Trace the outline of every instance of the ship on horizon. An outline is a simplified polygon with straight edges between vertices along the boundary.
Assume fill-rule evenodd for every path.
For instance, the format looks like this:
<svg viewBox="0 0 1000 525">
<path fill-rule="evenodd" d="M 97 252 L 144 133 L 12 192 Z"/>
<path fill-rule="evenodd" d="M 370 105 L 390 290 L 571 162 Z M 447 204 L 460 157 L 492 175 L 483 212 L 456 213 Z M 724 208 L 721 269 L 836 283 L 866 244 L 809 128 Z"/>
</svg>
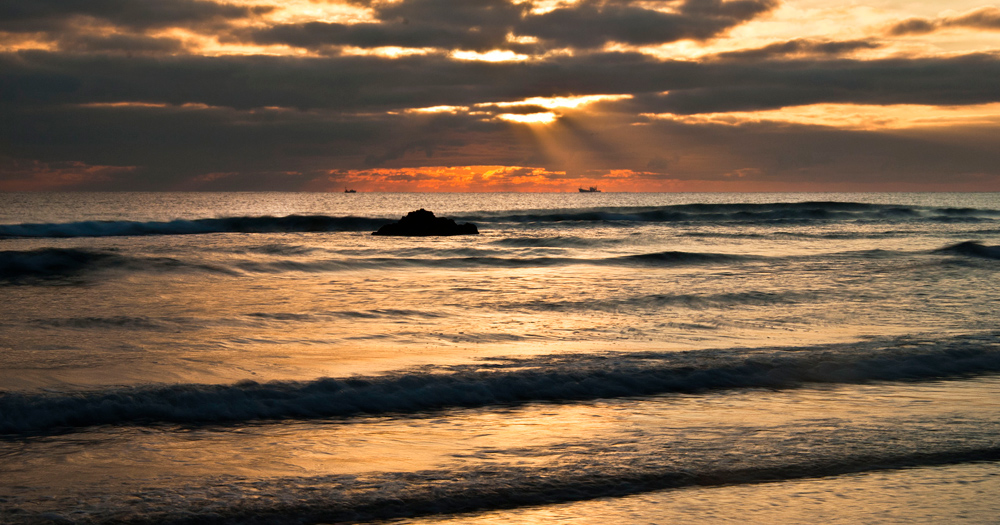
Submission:
<svg viewBox="0 0 1000 525">
<path fill-rule="evenodd" d="M 598 193 L 602 191 L 597 188 L 598 187 L 591 186 L 587 189 L 582 188 L 578 188 L 578 191 L 582 193 Z"/>
</svg>

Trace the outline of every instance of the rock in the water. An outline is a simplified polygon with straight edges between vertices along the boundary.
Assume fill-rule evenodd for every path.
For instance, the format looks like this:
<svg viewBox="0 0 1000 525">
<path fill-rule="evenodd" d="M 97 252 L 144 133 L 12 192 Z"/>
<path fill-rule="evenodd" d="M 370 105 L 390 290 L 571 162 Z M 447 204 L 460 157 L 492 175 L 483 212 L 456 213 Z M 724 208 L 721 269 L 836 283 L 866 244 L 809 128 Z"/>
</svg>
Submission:
<svg viewBox="0 0 1000 525">
<path fill-rule="evenodd" d="M 404 217 L 400 221 L 383 226 L 371 235 L 400 236 L 439 236 L 462 235 L 475 235 L 479 234 L 477 227 L 471 223 L 458 224 L 452 219 L 435 217 L 434 213 L 421 208 L 415 211 L 410 212 Z"/>
</svg>

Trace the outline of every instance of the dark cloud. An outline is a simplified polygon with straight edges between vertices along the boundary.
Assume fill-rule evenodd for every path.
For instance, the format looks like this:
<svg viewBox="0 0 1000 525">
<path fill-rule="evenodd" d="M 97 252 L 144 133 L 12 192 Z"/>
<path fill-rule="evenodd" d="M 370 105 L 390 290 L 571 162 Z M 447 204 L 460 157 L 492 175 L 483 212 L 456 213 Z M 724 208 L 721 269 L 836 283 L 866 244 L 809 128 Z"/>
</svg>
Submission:
<svg viewBox="0 0 1000 525">
<path fill-rule="evenodd" d="M 718 18 L 727 18 L 737 20 L 748 20 L 764 12 L 770 11 L 779 4 L 776 0 L 685 0 L 681 3 L 680 12 L 690 16 L 702 16 Z"/>
<path fill-rule="evenodd" d="M 597 169 L 662 170 L 666 176 L 709 178 L 711 173 L 672 155 L 683 151 L 694 158 L 719 158 L 707 164 L 721 173 L 750 166 L 792 178 L 794 162 L 828 178 L 839 169 L 871 175 L 889 165 L 895 175 L 916 167 L 908 159 L 923 159 L 943 174 L 996 173 L 989 165 L 996 157 L 988 148 L 972 151 L 965 145 L 913 138 L 888 140 L 887 135 L 783 126 L 779 130 L 757 126 L 722 127 L 646 122 L 637 114 L 669 112 L 682 114 L 775 108 L 820 102 L 962 104 L 1000 101 L 1000 59 L 989 54 L 937 59 L 736 61 L 704 63 L 659 61 L 643 55 L 622 53 L 593 54 L 519 63 L 461 62 L 437 55 L 389 59 L 373 57 L 162 57 L 25 52 L 0 56 L 0 154 L 61 165 L 78 161 L 90 166 L 137 167 L 130 171 L 106 171 L 100 179 L 83 179 L 91 189 L 174 189 L 199 179 L 217 189 L 240 189 L 241 176 L 215 177 L 215 173 L 313 173 L 318 170 L 439 165 L 518 165 L 575 173 Z M 529 105 L 501 106 L 494 104 L 539 96 L 603 94 L 632 93 L 633 99 L 596 104 L 590 108 L 607 113 L 601 120 L 565 116 L 546 128 L 565 155 L 538 145 L 524 126 L 488 119 L 488 114 L 541 112 L 541 107 Z M 292 189 L 295 177 L 258 175 L 254 189 Z M 474 111 L 451 114 L 407 113 L 404 109 L 439 105 L 471 106 Z M 967 155 L 952 165 L 927 158 L 928 153 Z M 823 150 L 824 144 L 840 144 L 840 149 Z M 121 102 L 142 102 L 140 106 L 114 105 Z M 667 163 L 649 161 L 657 157 L 672 159 Z M 857 158 L 874 163 L 866 169 Z"/>
<path fill-rule="evenodd" d="M 707 0 L 689 0 L 683 3 L 677 12 L 663 12 L 624 2 L 604 2 L 600 0 L 585 0 L 577 4 L 526 18 L 517 28 L 518 33 L 537 37 L 549 43 L 554 47 L 569 47 L 582 48 L 599 47 L 609 42 L 617 42 L 636 45 L 646 45 L 666 43 L 685 39 L 706 40 L 774 8 L 778 3 L 774 0 L 742 0 L 726 2 Z"/>
<path fill-rule="evenodd" d="M 119 52 L 132 54 L 153 53 L 174 53 L 182 51 L 184 47 L 183 43 L 178 39 L 163 37 L 152 37 L 135 34 L 115 34 L 107 35 L 78 34 L 63 36 L 58 43 L 61 50 L 92 53 Z"/>
<path fill-rule="evenodd" d="M 943 58 L 871 60 L 867 61 L 814 59 L 694 63 L 679 61 L 661 61 L 639 54 L 607 53 L 554 57 L 548 60 L 497 63 L 454 61 L 443 55 L 412 56 L 403 58 L 355 57 L 302 58 L 257 56 L 197 57 L 190 56 L 158 57 L 23 52 L 0 55 L 0 103 L 21 106 L 137 102 L 177 105 L 196 104 L 243 109 L 274 107 L 351 112 L 387 111 L 443 105 L 468 106 L 476 104 L 517 101 L 532 97 L 599 94 L 635 94 L 635 100 L 620 103 L 637 113 L 652 112 L 691 113 L 767 109 L 824 102 L 879 104 L 973 104 L 1000 101 L 1000 57 L 984 54 Z"/>
<path fill-rule="evenodd" d="M 329 46 L 350 46 L 368 48 L 391 46 L 413 48 L 437 48 L 482 51 L 505 47 L 508 31 L 504 28 L 486 30 L 442 25 L 411 24 L 399 21 L 347 24 L 316 22 L 279 25 L 263 29 L 233 32 L 226 40 L 234 42 L 247 41 L 260 45 L 280 44 L 304 48 L 321 48 Z"/>
<path fill-rule="evenodd" d="M 933 32 L 938 29 L 938 25 L 932 20 L 920 18 L 911 18 L 893 25 L 889 30 L 889 34 L 896 36 L 911 34 L 924 34 Z"/>
<path fill-rule="evenodd" d="M 191 25 L 220 20 L 244 18 L 272 11 L 273 7 L 247 7 L 201 0 L 0 0 L 0 30 L 11 32 L 33 32 L 63 29 L 82 18 L 96 19 L 113 25 L 137 29 Z"/>
<path fill-rule="evenodd" d="M 359 56 L 308 58 L 253 56 L 202 57 L 186 56 L 152 58 L 51 53 L 34 51 L 0 55 L 0 104 L 64 104 L 109 103 L 125 101 L 172 104 L 195 103 L 244 109 L 273 106 L 348 111 L 366 111 L 510 101 L 536 96 L 618 92 L 657 89 L 672 75 L 693 65 L 665 65 L 644 55 L 630 54 L 600 55 L 525 63 L 493 63 L 452 60 L 443 55 L 414 56 L 395 59 Z M 646 73 L 644 78 L 630 73 Z"/>
<path fill-rule="evenodd" d="M 662 172 L 666 172 L 671 165 L 670 161 L 662 156 L 658 155 L 652 158 L 645 166 L 646 169 L 658 171 Z"/>
<path fill-rule="evenodd" d="M 955 23 L 960 26 L 992 30 L 1000 30 L 1000 8 L 992 7 L 985 7 L 980 9 L 955 18 Z"/>
<path fill-rule="evenodd" d="M 133 166 L 137 168 L 103 180 L 101 188 L 170 190 L 210 173 L 257 173 L 310 172 L 321 169 L 390 166 L 394 160 L 423 159 L 426 165 L 464 159 L 478 163 L 497 163 L 502 147 L 495 147 L 509 140 L 510 126 L 502 122 L 486 122 L 466 115 L 378 114 L 351 116 L 336 112 L 281 110 L 244 110 L 191 106 L 102 106 L 0 107 L 0 155 L 18 159 L 32 159 L 55 165 L 77 162 L 94 166 Z M 212 186 L 240 187 L 241 177 L 219 177 Z M 283 188 L 278 177 L 270 189 L 294 189 L 291 183 Z"/>
<path fill-rule="evenodd" d="M 75 166 L 102 166 L 74 182 L 82 189 L 298 189 L 319 171 L 430 166 L 492 165 L 533 166 L 575 175 L 619 169 L 654 172 L 676 179 L 726 180 L 726 174 L 742 170 L 761 182 L 868 183 L 931 183 L 942 180 L 957 183 L 985 176 L 1000 184 L 995 167 L 1000 161 L 1000 138 L 986 130 L 970 131 L 968 136 L 950 136 L 943 130 L 904 132 L 869 132 L 787 124 L 697 125 L 658 120 L 637 127 L 612 115 L 563 118 L 545 131 L 557 148 L 545 147 L 519 132 L 524 127 L 500 122 L 483 122 L 473 115 L 382 115 L 360 118 L 292 111 L 239 111 L 231 109 L 99 107 L 3 112 L 2 154 L 16 159 L 36 159 L 65 171 Z"/>
<path fill-rule="evenodd" d="M 530 2 L 518 4 L 505 0 L 465 0 L 458 2 L 451 0 L 405 0 L 398 2 L 381 2 L 373 5 L 375 14 L 378 19 L 385 22 L 397 22 L 408 25 L 446 29 L 462 28 L 474 33 L 495 34 L 505 34 L 523 17 L 527 15 L 531 6 Z"/>
<path fill-rule="evenodd" d="M 542 106 L 530 104 L 523 104 L 499 106 L 494 104 L 476 106 L 476 110 L 489 111 L 496 114 L 507 114 L 526 115 L 550 112 L 551 110 Z"/>
<path fill-rule="evenodd" d="M 962 105 L 1000 102 L 1000 58 L 989 53 L 948 58 L 908 59 L 891 59 L 864 61 L 842 60 L 795 60 L 726 64 L 706 64 L 687 74 L 683 86 L 665 89 L 668 93 L 638 95 L 635 99 L 620 103 L 637 113 L 654 113 L 667 112 L 679 114 L 761 110 L 820 103 Z"/>
<path fill-rule="evenodd" d="M 404 0 L 395 2 L 380 1 L 364 3 L 374 10 L 377 18 L 384 21 L 401 21 L 405 23 L 433 24 L 438 23 L 446 26 L 479 27 L 490 24 L 503 25 L 510 25 L 526 14 L 531 7 L 531 3 L 518 4 L 505 0 L 465 0 L 461 2 L 455 2 L 451 0 Z"/>
<path fill-rule="evenodd" d="M 507 46 L 507 37 L 530 8 L 530 3 L 516 4 L 506 0 L 464 0 L 460 2 L 449 0 L 405 0 L 401 2 L 372 2 L 365 5 L 372 9 L 377 22 L 349 24 L 314 22 L 278 25 L 263 29 L 235 32 L 231 38 L 243 39 L 260 44 L 283 44 L 307 48 L 321 48 L 327 46 L 353 46 L 366 48 L 388 46 L 426 48 L 461 49 L 483 51 Z"/>
<path fill-rule="evenodd" d="M 804 39 L 795 39 L 784 42 L 779 42 L 762 47 L 721 53 L 717 54 L 714 58 L 726 60 L 756 60 L 789 57 L 795 57 L 805 55 L 826 55 L 831 56 L 844 54 L 862 50 L 877 49 L 885 45 L 881 42 L 866 40 L 835 41 Z"/>
<path fill-rule="evenodd" d="M 506 0 L 477 0 L 458 2 L 447 0 L 405 0 L 400 2 L 370 3 L 378 23 L 344 24 L 311 22 L 236 32 L 231 37 L 261 44 L 283 44 L 308 48 L 344 45 L 362 47 L 398 46 L 472 50 L 509 49 L 520 51 L 538 51 L 544 48 L 594 48 L 612 42 L 640 45 L 668 43 L 684 39 L 707 40 L 774 8 L 777 0 L 736 0 L 725 2 L 706 0 L 689 0 L 680 4 L 677 10 L 665 12 L 649 8 L 649 2 L 586 0 L 541 14 L 531 14 L 529 2 L 515 4 Z M 528 45 L 508 41 L 508 35 L 541 39 L 541 45 Z M 671 7 L 673 2 L 658 2 Z"/>
<path fill-rule="evenodd" d="M 962 104 L 1000 100 L 1000 65 L 995 57 L 982 55 L 943 59 L 870 61 L 810 61 L 721 64 L 665 63 L 634 55 L 591 55 L 536 64 L 456 62 L 437 56 L 393 60 L 370 57 L 303 59 L 272 57 L 239 57 L 154 59 L 44 53 L 20 53 L 0 58 L 0 145 L 23 158 L 113 166 L 137 166 L 168 171 L 157 176 L 128 173 L 133 188 L 159 185 L 207 173 L 252 170 L 295 170 L 446 163 L 534 165 L 543 160 L 548 168 L 560 170 L 563 162 L 538 151 L 497 147 L 512 143 L 517 126 L 469 115 L 383 114 L 385 110 L 448 104 L 463 105 L 518 100 L 532 96 L 634 92 L 636 99 L 602 104 L 627 120 L 637 113 L 676 113 L 760 109 L 821 102 Z M 563 136 L 584 152 L 601 151 L 588 135 L 566 128 Z M 126 101 L 173 105 L 165 108 L 81 107 L 73 105 Z M 474 108 L 480 111 L 515 113 L 539 112 L 542 108 L 486 106 Z M 302 109 L 281 111 L 261 109 L 270 106 Z M 650 152 L 635 152 L 648 163 Z"/>
<path fill-rule="evenodd" d="M 898 23 L 889 28 L 889 34 L 896 36 L 907 35 L 916 35 L 929 33 L 943 29 L 954 28 L 967 28 L 992 31 L 1000 31 L 1000 8 L 992 7 L 985 7 L 957 16 L 951 17 L 929 18 L 911 18 Z"/>
<path fill-rule="evenodd" d="M 751 123 L 738 126 L 716 125 L 688 125 L 671 122 L 651 123 L 650 135 L 674 141 L 671 150 L 679 152 L 679 157 L 667 170 L 693 178 L 726 179 L 726 169 L 752 168 L 758 181 L 785 183 L 817 182 L 861 185 L 873 183 L 886 185 L 910 183 L 947 185 L 988 180 L 997 188 L 1000 182 L 995 166 L 1000 160 L 1000 139 L 980 129 L 971 137 L 948 137 L 946 131 L 935 129 L 905 132 L 872 132 L 779 123 Z M 717 160 L 701 172 L 692 161 L 704 155 L 714 156 Z"/>
<path fill-rule="evenodd" d="M 148 36 L 147 31 L 181 27 L 209 33 L 218 31 L 235 20 L 249 18 L 272 11 L 274 7 L 247 7 L 201 0 L 0 0 L 0 38 L 14 42 L 20 37 L 29 37 L 39 42 L 46 42 L 53 48 L 69 51 L 97 53 L 108 52 L 139 54 L 171 54 L 183 51 L 184 46 L 178 38 Z"/>
</svg>

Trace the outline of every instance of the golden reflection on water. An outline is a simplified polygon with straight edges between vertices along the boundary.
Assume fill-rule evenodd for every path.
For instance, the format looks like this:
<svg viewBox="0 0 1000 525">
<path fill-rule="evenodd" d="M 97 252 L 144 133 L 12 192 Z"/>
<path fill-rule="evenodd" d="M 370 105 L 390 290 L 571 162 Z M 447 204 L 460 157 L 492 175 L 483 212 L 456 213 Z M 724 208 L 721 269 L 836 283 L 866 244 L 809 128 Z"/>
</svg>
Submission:
<svg viewBox="0 0 1000 525">
<path fill-rule="evenodd" d="M 845 455 L 910 453 L 923 447 L 933 448 L 939 439 L 961 439 L 968 447 L 989 446 L 1000 432 L 995 423 L 1000 415 L 1000 378 L 987 378 L 968 381 L 846 386 L 782 391 L 755 390 L 697 395 L 675 395 L 570 404 L 537 403 L 519 407 L 450 410 L 419 417 L 382 417 L 183 428 L 141 427 L 92 432 L 73 439 L 41 439 L 24 445 L 32 464 L 19 464 L 13 456 L 6 466 L 9 485 L 43 486 L 51 490 L 124 478 L 154 486 L 220 475 L 266 479 L 293 476 L 360 475 L 371 472 L 413 472 L 438 471 L 460 480 L 467 473 L 525 467 L 552 477 L 591 471 L 606 474 L 620 469 L 690 469 L 730 467 L 753 468 L 769 462 L 823 461 Z"/>
</svg>

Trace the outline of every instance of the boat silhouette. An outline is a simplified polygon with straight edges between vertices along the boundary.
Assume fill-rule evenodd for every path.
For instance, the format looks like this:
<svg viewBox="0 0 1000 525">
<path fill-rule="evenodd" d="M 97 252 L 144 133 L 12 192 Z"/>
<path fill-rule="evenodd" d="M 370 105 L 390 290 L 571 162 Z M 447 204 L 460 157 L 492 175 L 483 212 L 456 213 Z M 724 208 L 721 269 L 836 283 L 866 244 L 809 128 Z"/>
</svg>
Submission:
<svg viewBox="0 0 1000 525">
<path fill-rule="evenodd" d="M 598 193 L 602 191 L 597 188 L 598 187 L 591 186 L 587 189 L 582 188 L 578 188 L 578 191 L 582 193 Z"/>
</svg>

